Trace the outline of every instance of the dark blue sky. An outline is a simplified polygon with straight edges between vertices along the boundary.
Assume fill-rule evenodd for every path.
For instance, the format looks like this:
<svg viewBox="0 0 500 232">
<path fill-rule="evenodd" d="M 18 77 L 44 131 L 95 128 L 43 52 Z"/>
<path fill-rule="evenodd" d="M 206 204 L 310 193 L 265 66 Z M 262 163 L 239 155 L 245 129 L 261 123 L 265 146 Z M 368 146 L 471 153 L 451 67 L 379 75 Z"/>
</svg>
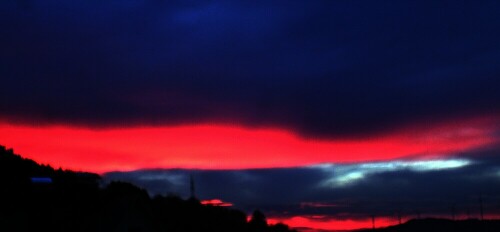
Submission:
<svg viewBox="0 0 500 232">
<path fill-rule="evenodd" d="M 9 1 L 1 2 L 2 36 L 0 40 L 2 66 L 0 72 L 5 87 L 0 94 L 0 116 L 6 120 L 25 123 L 63 123 L 94 127 L 146 124 L 151 125 L 202 122 L 229 122 L 250 126 L 278 126 L 293 130 L 307 136 L 333 137 L 362 136 L 381 133 L 417 122 L 437 122 L 459 117 L 470 117 L 498 114 L 500 102 L 499 84 L 500 19 L 497 15 L 500 5 L 497 1 L 270 1 L 254 1 L 247 3 L 228 1 L 29 1 Z"/>
</svg>

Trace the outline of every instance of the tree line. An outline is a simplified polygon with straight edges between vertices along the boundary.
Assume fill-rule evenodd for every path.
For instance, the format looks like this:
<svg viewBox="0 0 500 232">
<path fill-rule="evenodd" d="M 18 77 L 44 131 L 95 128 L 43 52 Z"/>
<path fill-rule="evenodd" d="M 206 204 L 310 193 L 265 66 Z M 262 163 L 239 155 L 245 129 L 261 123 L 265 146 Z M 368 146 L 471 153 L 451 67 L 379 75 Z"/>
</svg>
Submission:
<svg viewBox="0 0 500 232">
<path fill-rule="evenodd" d="M 290 232 L 295 231 L 283 224 L 268 225 L 264 213 L 256 210 L 248 221 L 244 212 L 232 208 L 203 205 L 195 198 L 184 199 L 171 195 L 150 197 L 146 190 L 125 182 L 112 182 L 101 188 L 100 183 L 100 176 L 93 173 L 76 172 L 69 170 L 55 169 L 49 165 L 40 165 L 32 160 L 23 158 L 11 149 L 0 146 L 0 176 L 2 181 L 0 189 L 0 231 L 77 231 L 128 232 L 199 232 L 208 231 L 231 232 Z"/>
</svg>

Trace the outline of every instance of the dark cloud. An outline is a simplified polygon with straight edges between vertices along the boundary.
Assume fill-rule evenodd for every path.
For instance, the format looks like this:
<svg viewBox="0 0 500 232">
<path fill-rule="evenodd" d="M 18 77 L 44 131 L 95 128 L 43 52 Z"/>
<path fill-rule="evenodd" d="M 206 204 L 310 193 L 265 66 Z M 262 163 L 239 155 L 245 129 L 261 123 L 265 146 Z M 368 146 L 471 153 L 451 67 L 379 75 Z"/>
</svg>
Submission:
<svg viewBox="0 0 500 232">
<path fill-rule="evenodd" d="M 159 194 L 175 193 L 185 197 L 189 196 L 189 174 L 195 177 L 197 196 L 203 199 L 220 199 L 234 203 L 235 207 L 250 211 L 256 208 L 264 210 L 267 214 L 280 217 L 298 215 L 325 215 L 331 218 L 364 218 L 373 214 L 380 216 L 394 216 L 397 211 L 409 216 L 414 216 L 419 212 L 423 215 L 451 215 L 451 207 L 455 207 L 457 214 L 478 216 L 479 199 L 482 195 L 486 214 L 500 214 L 500 160 L 498 156 L 500 147 L 493 146 L 438 160 L 398 160 L 368 163 L 323 165 L 308 167 L 279 169 L 231 170 L 146 170 L 131 172 L 113 172 L 105 175 L 105 180 L 126 180 L 148 189 L 152 195 Z M 157 185 L 163 181 L 165 185 Z"/>
<path fill-rule="evenodd" d="M 391 129 L 420 120 L 432 121 L 499 113 L 500 100 L 499 83 L 500 33 L 499 3 L 495 1 L 422 1 L 414 2 L 388 1 L 381 2 L 349 1 L 268 1 L 245 3 L 230 1 L 43 1 L 9 1 L 1 2 L 0 16 L 3 35 L 0 39 L 2 65 L 0 72 L 3 87 L 0 93 L 0 117 L 6 120 L 25 123 L 64 123 L 94 127 L 145 124 L 149 125 L 204 122 L 233 122 L 250 126 L 279 126 L 289 128 L 305 135 L 324 136 L 366 135 Z"/>
</svg>

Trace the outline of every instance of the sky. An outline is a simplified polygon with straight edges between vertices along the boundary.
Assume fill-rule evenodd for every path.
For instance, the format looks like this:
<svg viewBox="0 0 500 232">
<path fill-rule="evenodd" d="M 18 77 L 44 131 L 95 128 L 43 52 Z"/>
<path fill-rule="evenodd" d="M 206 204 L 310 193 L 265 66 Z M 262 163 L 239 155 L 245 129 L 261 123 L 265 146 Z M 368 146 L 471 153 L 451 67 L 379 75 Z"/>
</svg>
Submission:
<svg viewBox="0 0 500 232">
<path fill-rule="evenodd" d="M 146 189 L 152 194 L 173 194 L 188 196 L 189 175 L 195 176 L 198 197 L 205 200 L 216 199 L 247 211 L 261 208 L 272 222 L 282 221 L 296 227 L 324 229 L 350 229 L 371 226 L 371 215 L 377 215 L 379 225 L 394 224 L 397 213 L 408 219 L 417 215 L 449 217 L 453 207 L 459 217 L 478 217 L 479 198 L 483 200 L 487 218 L 500 216 L 500 98 L 500 30 L 499 3 L 495 1 L 271 1 L 181 1 L 141 0 L 71 1 L 7 0 L 0 3 L 0 63 L 0 144 L 13 148 L 21 155 L 53 166 L 102 174 L 106 180 L 127 180 Z"/>
</svg>

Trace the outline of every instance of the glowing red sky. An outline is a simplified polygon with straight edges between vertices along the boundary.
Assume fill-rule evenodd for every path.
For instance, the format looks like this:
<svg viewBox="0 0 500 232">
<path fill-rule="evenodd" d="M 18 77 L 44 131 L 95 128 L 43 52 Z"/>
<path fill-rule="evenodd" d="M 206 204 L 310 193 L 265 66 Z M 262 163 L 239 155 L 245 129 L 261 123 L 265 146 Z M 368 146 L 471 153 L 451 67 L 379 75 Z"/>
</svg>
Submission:
<svg viewBox="0 0 500 232">
<path fill-rule="evenodd" d="M 368 217 L 357 219 L 336 219 L 323 215 L 304 215 L 302 216 L 298 216 L 275 218 L 268 218 L 268 223 L 272 224 L 283 223 L 292 227 L 304 227 L 313 229 L 338 231 L 339 230 L 353 230 L 363 228 L 373 228 L 372 219 Z M 375 227 L 385 227 L 399 224 L 398 220 L 395 215 L 394 217 L 379 217 L 375 218 Z M 402 223 L 417 217 L 414 215 L 403 215 L 401 219 Z M 450 219 L 449 215 L 424 215 L 424 217 L 441 218 Z M 470 215 L 456 215 L 456 218 L 461 220 L 470 219 Z M 491 214 L 484 217 L 490 219 L 500 219 L 500 215 Z M 305 232 L 307 230 L 300 230 Z"/>
<path fill-rule="evenodd" d="M 356 162 L 392 159 L 418 155 L 428 155 L 435 156 L 444 155 L 484 145 L 493 142 L 491 120 L 476 120 L 452 122 L 430 126 L 413 126 L 382 136 L 370 138 L 345 140 L 341 139 L 321 140 L 303 138 L 289 131 L 271 128 L 267 129 L 251 129 L 234 125 L 208 124 L 176 126 L 112 128 L 95 130 L 69 126 L 46 126 L 40 127 L 16 125 L 4 123 L 0 123 L 0 143 L 6 146 L 14 148 L 16 152 L 41 163 L 47 163 L 53 166 L 101 173 L 114 170 L 131 170 L 149 168 L 191 168 L 214 169 L 235 169 L 302 166 L 327 162 Z"/>
<path fill-rule="evenodd" d="M 286 218 L 269 218 L 268 221 L 271 224 L 275 224 L 279 222 L 283 223 L 292 227 L 302 227 L 318 229 L 323 230 L 351 230 L 363 228 L 372 228 L 373 226 L 371 218 L 359 219 L 347 219 L 341 220 L 329 219 L 321 215 L 313 215 L 311 216 L 297 216 Z M 398 223 L 395 219 L 391 218 L 376 218 L 375 225 L 377 227 L 385 227 L 390 225 L 394 225 Z"/>
</svg>

